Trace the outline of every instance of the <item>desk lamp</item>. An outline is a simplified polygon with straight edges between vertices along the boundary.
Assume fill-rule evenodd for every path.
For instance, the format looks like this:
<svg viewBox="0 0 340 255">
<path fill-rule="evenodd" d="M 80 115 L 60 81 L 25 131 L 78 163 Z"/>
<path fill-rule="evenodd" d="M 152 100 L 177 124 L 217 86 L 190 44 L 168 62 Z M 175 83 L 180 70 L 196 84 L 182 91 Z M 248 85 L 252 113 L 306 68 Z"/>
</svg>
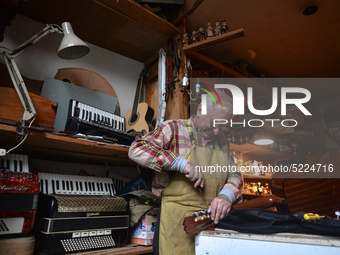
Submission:
<svg viewBox="0 0 340 255">
<path fill-rule="evenodd" d="M 15 62 L 15 58 L 19 55 L 30 46 L 36 43 L 42 38 L 48 34 L 56 32 L 64 34 L 61 44 L 58 50 L 58 56 L 64 59 L 76 59 L 84 56 L 89 53 L 90 49 L 89 46 L 76 36 L 74 33 L 70 23 L 68 22 L 64 22 L 61 29 L 58 25 L 51 24 L 47 24 L 46 27 L 32 37 L 17 48 L 13 50 L 9 50 L 1 52 L 3 56 L 11 78 L 14 86 L 24 108 L 23 120 L 20 124 L 21 128 L 17 128 L 18 134 L 22 136 L 26 135 L 27 131 L 27 122 L 31 120 L 31 125 L 34 120 L 37 113 L 32 102 L 23 79 Z"/>
</svg>

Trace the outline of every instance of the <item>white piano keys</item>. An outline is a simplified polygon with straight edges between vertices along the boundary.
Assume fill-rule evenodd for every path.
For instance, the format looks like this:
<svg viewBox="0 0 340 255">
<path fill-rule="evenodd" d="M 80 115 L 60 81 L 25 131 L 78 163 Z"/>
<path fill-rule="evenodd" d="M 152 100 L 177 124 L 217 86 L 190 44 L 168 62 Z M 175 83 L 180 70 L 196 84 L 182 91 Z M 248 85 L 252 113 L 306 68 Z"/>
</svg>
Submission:
<svg viewBox="0 0 340 255">
<path fill-rule="evenodd" d="M 93 113 L 93 118 L 92 123 L 97 123 L 98 110 L 95 108 L 93 110 L 94 115 Z"/>
<path fill-rule="evenodd" d="M 80 117 L 79 115 L 80 119 L 84 119 L 85 112 L 84 107 L 85 106 L 81 103 L 78 103 L 78 106 L 80 110 Z"/>
<path fill-rule="evenodd" d="M 83 193 L 85 189 L 84 185 L 84 181 L 82 177 L 78 176 L 76 176 L 75 178 L 74 176 L 76 183 L 76 194 L 79 195 L 83 194 Z"/>
<path fill-rule="evenodd" d="M 5 170 L 16 172 L 29 172 L 29 164 L 28 157 L 27 155 L 19 154 L 12 154 L 10 153 L 5 156 L 0 158 L 0 169 Z"/>
<path fill-rule="evenodd" d="M 118 117 L 120 118 L 120 122 L 121 126 L 120 125 L 120 130 L 125 130 L 125 119 L 122 117 Z"/>
<path fill-rule="evenodd" d="M 118 116 L 114 116 L 114 128 L 117 129 L 118 129 Z"/>
<path fill-rule="evenodd" d="M 107 176 L 113 180 L 112 187 L 114 194 L 115 194 L 124 188 L 127 183 L 131 181 L 131 179 L 124 177 L 112 172 L 109 172 Z"/>
<path fill-rule="evenodd" d="M 15 154 L 10 154 L 6 156 L 10 159 L 10 160 L 9 164 L 10 163 L 9 167 L 10 171 L 12 171 L 16 172 L 16 158 Z"/>
<path fill-rule="evenodd" d="M 76 101 L 74 100 L 72 100 L 71 105 L 71 116 L 74 117 L 75 117 L 76 107 Z"/>
<path fill-rule="evenodd" d="M 38 179 L 40 183 L 40 188 L 39 186 L 40 192 L 47 194 L 48 194 L 46 187 L 45 181 L 46 179 L 45 175 L 47 174 L 44 173 L 38 173 Z"/>
<path fill-rule="evenodd" d="M 85 104 L 83 104 L 83 118 L 82 119 L 86 121 L 87 115 L 87 108 Z"/>
<path fill-rule="evenodd" d="M 105 126 L 110 127 L 109 122 L 109 116 L 108 118 L 109 113 L 108 112 L 104 112 L 104 118 Z"/>
<path fill-rule="evenodd" d="M 80 118 L 83 120 L 85 115 L 85 111 L 84 106 L 82 103 L 79 103 L 79 107 L 81 112 Z"/>
<path fill-rule="evenodd" d="M 47 182 L 47 186 L 46 189 L 49 195 L 50 194 L 56 193 L 56 183 L 58 180 L 58 175 L 54 174 L 52 174 L 51 177 L 46 179 L 45 182 L 46 184 Z"/>
<path fill-rule="evenodd" d="M 111 196 L 115 196 L 116 194 L 112 179 L 108 178 L 87 176 L 65 175 L 46 173 L 38 173 L 40 184 L 40 192 L 47 194 L 54 195 L 84 195 Z"/>
<path fill-rule="evenodd" d="M 114 114 L 94 107 L 72 99 L 70 103 L 71 110 L 70 115 L 73 117 L 78 118 L 81 120 L 86 121 L 93 124 L 94 125 L 102 126 L 106 128 L 114 129 L 117 131 L 121 132 L 125 132 L 125 122 L 124 117 L 118 116 Z"/>
</svg>

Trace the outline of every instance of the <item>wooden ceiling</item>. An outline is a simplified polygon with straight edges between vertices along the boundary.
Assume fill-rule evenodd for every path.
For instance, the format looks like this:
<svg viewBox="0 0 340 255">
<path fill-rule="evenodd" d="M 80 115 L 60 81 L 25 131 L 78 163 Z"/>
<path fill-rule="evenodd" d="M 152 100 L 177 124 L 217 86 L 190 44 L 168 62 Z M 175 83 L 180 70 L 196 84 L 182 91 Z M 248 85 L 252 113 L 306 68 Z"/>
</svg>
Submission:
<svg viewBox="0 0 340 255">
<path fill-rule="evenodd" d="M 28 0 L 19 12 L 26 16 L 44 24 L 60 24 L 65 21 L 70 22 L 76 35 L 85 41 L 106 49 L 139 61 L 144 62 L 156 53 L 167 42 L 169 37 L 177 35 L 179 31 L 176 27 L 166 21 L 133 1 L 127 0 L 47 0 Z"/>
<path fill-rule="evenodd" d="M 340 37 L 340 0 L 287 0 L 283 1 L 263 0 L 204 0 L 192 14 L 185 19 L 186 32 L 190 33 L 209 22 L 227 20 L 230 31 L 241 29 L 245 31 L 245 36 L 221 44 L 202 51 L 201 53 L 227 66 L 238 66 L 247 65 L 248 69 L 257 75 L 264 75 L 268 77 L 340 77 L 340 49 L 339 45 Z M 180 32 L 177 28 L 131 0 L 29 0 L 22 9 L 20 13 L 43 23 L 54 23 L 59 24 L 65 21 L 71 22 L 75 32 L 82 39 L 98 46 L 142 62 L 144 62 L 157 53 L 160 47 L 164 46 L 170 36 L 174 36 Z M 303 15 L 303 10 L 309 5 L 315 5 L 319 8 L 315 14 L 308 16 Z M 185 8 L 189 9 L 197 0 L 187 0 Z"/>
<path fill-rule="evenodd" d="M 202 51 L 203 54 L 216 60 L 221 63 L 237 65 L 243 63 L 247 65 L 258 74 L 263 74 L 269 77 L 340 77 L 340 49 L 339 45 L 340 39 L 340 0 L 287 0 L 283 1 L 263 0 L 236 0 L 205 0 L 186 20 L 186 29 L 190 34 L 192 30 L 197 30 L 200 26 L 204 26 L 206 21 L 215 24 L 215 21 L 227 20 L 230 31 L 243 28 L 245 36 Z M 315 5 L 319 8 L 315 14 L 308 16 L 303 15 L 303 10 L 309 5 Z M 196 0 L 186 0 L 187 7 L 191 7 Z"/>
</svg>

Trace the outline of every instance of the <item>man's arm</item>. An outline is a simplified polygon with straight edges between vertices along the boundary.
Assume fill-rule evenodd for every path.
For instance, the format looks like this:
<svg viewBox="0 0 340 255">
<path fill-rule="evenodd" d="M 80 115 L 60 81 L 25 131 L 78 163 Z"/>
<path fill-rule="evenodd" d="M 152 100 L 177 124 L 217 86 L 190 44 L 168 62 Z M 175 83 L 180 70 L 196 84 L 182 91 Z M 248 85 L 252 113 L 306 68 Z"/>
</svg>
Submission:
<svg viewBox="0 0 340 255">
<path fill-rule="evenodd" d="M 141 166 L 160 172 L 164 170 L 169 171 L 177 171 L 183 173 L 189 180 L 193 182 L 195 187 L 204 186 L 204 179 L 202 171 L 197 171 L 197 167 L 190 163 L 185 159 L 180 156 L 175 154 L 170 148 L 173 139 L 180 139 L 177 136 L 176 124 L 172 121 L 168 121 L 158 126 L 154 131 L 150 132 L 142 138 L 136 140 L 131 144 L 128 155 L 130 159 Z"/>
<path fill-rule="evenodd" d="M 242 176 L 240 172 L 236 171 L 236 166 L 233 164 L 231 165 L 235 167 L 229 173 L 226 183 L 221 191 L 212 201 L 210 206 L 211 214 L 211 219 L 217 224 L 219 220 L 223 218 L 230 212 L 232 208 L 232 204 L 237 203 L 242 201 L 242 196 L 241 191 L 243 183 L 242 180 Z"/>
<path fill-rule="evenodd" d="M 170 122 L 166 122 L 166 123 L 158 125 L 156 129 L 150 132 L 143 137 L 134 141 L 131 145 L 128 154 L 129 158 L 137 164 L 150 169 L 160 172 L 171 165 L 178 156 L 172 152 L 169 148 L 174 135 L 174 131 L 172 127 Z"/>
</svg>

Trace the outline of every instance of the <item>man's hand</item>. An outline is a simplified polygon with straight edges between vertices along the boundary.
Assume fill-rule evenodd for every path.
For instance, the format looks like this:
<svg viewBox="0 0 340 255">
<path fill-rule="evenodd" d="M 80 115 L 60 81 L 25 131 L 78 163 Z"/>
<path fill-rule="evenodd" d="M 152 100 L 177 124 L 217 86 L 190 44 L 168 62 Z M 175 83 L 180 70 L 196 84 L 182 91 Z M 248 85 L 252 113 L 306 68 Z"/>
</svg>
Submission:
<svg viewBox="0 0 340 255">
<path fill-rule="evenodd" d="M 219 220 L 223 218 L 230 212 L 232 208 L 232 204 L 228 197 L 224 195 L 219 195 L 212 200 L 209 210 L 210 208 L 211 219 L 215 222 L 213 223 L 218 224 Z"/>
<path fill-rule="evenodd" d="M 186 175 L 184 176 L 194 183 L 194 187 L 196 188 L 200 187 L 203 188 L 204 186 L 204 176 L 199 166 L 197 166 L 193 164 L 187 163 L 182 173 Z"/>
</svg>

